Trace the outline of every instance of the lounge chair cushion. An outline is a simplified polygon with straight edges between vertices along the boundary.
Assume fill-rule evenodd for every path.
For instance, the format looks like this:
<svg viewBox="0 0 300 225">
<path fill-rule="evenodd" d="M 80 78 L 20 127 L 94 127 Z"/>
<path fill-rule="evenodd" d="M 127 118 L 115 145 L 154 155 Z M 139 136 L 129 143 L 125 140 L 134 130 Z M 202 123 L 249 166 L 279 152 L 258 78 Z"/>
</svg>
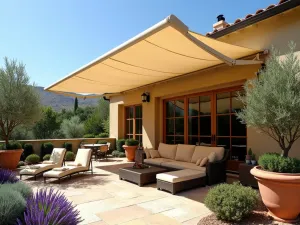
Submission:
<svg viewBox="0 0 300 225">
<path fill-rule="evenodd" d="M 156 177 L 159 181 L 160 180 L 167 182 L 174 183 L 186 181 L 203 177 L 207 176 L 206 175 L 206 173 L 204 172 L 188 169 L 184 169 L 184 170 L 175 171 L 171 172 L 161 173 L 156 175 Z"/>
<path fill-rule="evenodd" d="M 190 145 L 178 144 L 176 153 L 175 160 L 179 161 L 190 162 L 191 162 L 192 157 L 195 149 L 195 145 Z"/>
<path fill-rule="evenodd" d="M 44 171 L 50 170 L 56 167 L 58 165 L 52 164 L 39 164 L 35 166 L 39 166 L 39 168 L 35 167 L 36 168 L 30 168 L 30 166 L 26 167 L 20 171 L 20 175 L 31 175 L 33 176 L 40 173 Z"/>
<path fill-rule="evenodd" d="M 67 166 L 82 166 L 81 163 L 71 162 L 66 163 Z"/>
<path fill-rule="evenodd" d="M 161 157 L 158 151 L 156 150 L 149 150 L 150 155 L 152 159 L 158 158 L 162 158 Z"/>
<path fill-rule="evenodd" d="M 189 169 L 205 172 L 206 172 L 206 167 L 202 167 L 195 165 L 197 164 L 192 163 L 176 161 L 172 161 L 170 162 L 163 162 L 162 161 L 161 166 L 169 168 L 178 170 Z"/>
<path fill-rule="evenodd" d="M 222 147 L 214 147 L 200 146 L 196 146 L 192 158 L 191 162 L 194 163 L 196 163 L 199 158 L 201 158 L 208 157 L 208 156 L 211 152 L 215 152 L 216 154 L 216 161 L 222 160 L 222 159 L 224 155 L 224 148 Z"/>
<path fill-rule="evenodd" d="M 170 162 L 173 160 L 162 158 L 157 158 L 151 159 L 151 158 L 149 159 L 145 159 L 144 162 L 151 165 L 157 166 L 161 166 L 161 163 L 164 162 Z"/>
<path fill-rule="evenodd" d="M 76 163 L 80 164 L 84 167 L 87 167 L 88 168 L 90 163 L 91 157 L 91 153 L 92 153 L 91 149 L 78 149 L 74 163 Z"/>
<path fill-rule="evenodd" d="M 174 160 L 176 155 L 177 147 L 177 145 L 172 145 L 161 143 L 160 142 L 158 149 L 158 151 L 161 157 L 164 158 L 170 159 Z"/>
<path fill-rule="evenodd" d="M 88 168 L 80 166 L 79 167 L 71 166 L 67 166 L 64 168 L 68 168 L 67 169 L 63 171 L 59 170 L 51 170 L 44 173 L 43 174 L 44 177 L 59 178 L 72 174 L 79 172 L 83 172 L 88 170 Z"/>
<path fill-rule="evenodd" d="M 54 161 L 49 161 L 51 160 L 47 161 L 44 161 L 41 163 L 46 164 L 54 164 Z"/>
</svg>

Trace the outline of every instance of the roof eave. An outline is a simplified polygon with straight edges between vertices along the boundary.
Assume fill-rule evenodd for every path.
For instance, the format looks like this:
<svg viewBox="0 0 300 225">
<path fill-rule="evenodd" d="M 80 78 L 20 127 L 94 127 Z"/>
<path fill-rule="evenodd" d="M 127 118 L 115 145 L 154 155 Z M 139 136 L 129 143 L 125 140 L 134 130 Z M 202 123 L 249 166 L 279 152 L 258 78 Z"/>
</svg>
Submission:
<svg viewBox="0 0 300 225">
<path fill-rule="evenodd" d="M 290 0 L 275 7 L 253 16 L 236 24 L 234 24 L 229 27 L 223 29 L 214 33 L 210 34 L 209 37 L 214 38 L 218 38 L 231 33 L 261 21 L 269 18 L 278 14 L 282 13 L 286 11 L 294 8 L 300 5 L 300 0 Z"/>
</svg>

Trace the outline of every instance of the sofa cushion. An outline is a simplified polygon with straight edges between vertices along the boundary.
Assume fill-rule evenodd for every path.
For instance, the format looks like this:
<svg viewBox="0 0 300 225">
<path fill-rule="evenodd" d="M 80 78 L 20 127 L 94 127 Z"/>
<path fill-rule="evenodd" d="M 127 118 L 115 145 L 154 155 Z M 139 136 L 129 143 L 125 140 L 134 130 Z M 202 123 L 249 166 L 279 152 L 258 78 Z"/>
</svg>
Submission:
<svg viewBox="0 0 300 225">
<path fill-rule="evenodd" d="M 177 145 L 172 145 L 161 143 L 160 142 L 158 149 L 158 151 L 161 157 L 164 158 L 170 159 L 174 160 L 175 158 L 177 147 Z"/>
<path fill-rule="evenodd" d="M 144 149 L 144 151 L 146 155 L 146 159 L 152 158 L 151 157 L 149 150 L 150 149 Z"/>
<path fill-rule="evenodd" d="M 163 173 L 157 174 L 156 177 L 159 180 L 165 181 L 167 182 L 174 183 L 186 181 L 195 179 L 203 177 L 207 176 L 206 175 L 206 173 L 204 172 L 194 170 L 186 169 L 185 170 L 181 170 L 177 171 Z"/>
<path fill-rule="evenodd" d="M 149 150 L 150 155 L 152 159 L 157 158 L 161 158 L 161 157 L 158 151 L 156 150 Z"/>
<path fill-rule="evenodd" d="M 161 163 L 164 162 L 170 162 L 173 160 L 162 158 L 157 158 L 151 159 L 152 158 L 148 159 L 145 159 L 144 162 L 145 163 L 149 165 L 160 166 L 161 166 Z"/>
<path fill-rule="evenodd" d="M 196 165 L 199 166 L 202 160 L 202 158 L 201 158 L 197 160 Z"/>
<path fill-rule="evenodd" d="M 205 158 L 202 159 L 199 165 L 201 167 L 207 166 L 206 165 L 209 160 L 206 156 Z"/>
<path fill-rule="evenodd" d="M 209 162 L 214 162 L 216 159 L 216 153 L 215 152 L 211 152 L 208 156 L 209 157 L 207 157 Z"/>
<path fill-rule="evenodd" d="M 196 146 L 195 149 L 194 154 L 193 154 L 191 162 L 194 163 L 196 163 L 199 158 L 201 158 L 208 157 L 208 156 L 211 152 L 215 152 L 216 154 L 216 161 L 222 160 L 222 159 L 224 155 L 224 148 L 222 147 L 214 147 L 200 146 Z"/>
<path fill-rule="evenodd" d="M 195 148 L 195 145 L 190 145 L 178 144 L 176 153 L 175 160 L 179 161 L 190 162 L 191 162 L 192 156 L 194 152 Z"/>
<path fill-rule="evenodd" d="M 202 167 L 195 165 L 197 164 L 187 162 L 173 161 L 169 162 L 163 162 L 162 161 L 161 166 L 168 168 L 180 170 L 185 169 L 190 169 L 200 171 L 206 172 L 206 167 Z"/>
</svg>

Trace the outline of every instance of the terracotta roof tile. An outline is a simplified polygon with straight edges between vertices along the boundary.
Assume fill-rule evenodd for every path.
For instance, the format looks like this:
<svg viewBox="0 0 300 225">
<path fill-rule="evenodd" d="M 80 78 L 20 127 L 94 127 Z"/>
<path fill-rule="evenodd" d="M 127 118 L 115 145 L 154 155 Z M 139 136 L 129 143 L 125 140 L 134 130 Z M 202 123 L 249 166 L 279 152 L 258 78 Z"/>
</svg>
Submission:
<svg viewBox="0 0 300 225">
<path fill-rule="evenodd" d="M 234 23 L 226 25 L 226 27 L 222 29 L 224 29 L 227 28 L 235 24 L 240 23 L 240 22 L 248 19 L 255 15 L 256 15 L 265 11 L 273 8 L 279 5 L 288 1 L 292 1 L 290 0 L 281 0 L 277 3 L 279 4 L 273 4 L 269 5 L 266 9 L 259 9 L 254 13 L 256 14 L 248 14 L 244 17 L 246 18 L 240 18 L 236 19 Z M 218 30 L 217 31 L 216 29 L 211 32 L 206 33 L 206 36 L 210 36 L 212 34 L 217 32 Z"/>
</svg>

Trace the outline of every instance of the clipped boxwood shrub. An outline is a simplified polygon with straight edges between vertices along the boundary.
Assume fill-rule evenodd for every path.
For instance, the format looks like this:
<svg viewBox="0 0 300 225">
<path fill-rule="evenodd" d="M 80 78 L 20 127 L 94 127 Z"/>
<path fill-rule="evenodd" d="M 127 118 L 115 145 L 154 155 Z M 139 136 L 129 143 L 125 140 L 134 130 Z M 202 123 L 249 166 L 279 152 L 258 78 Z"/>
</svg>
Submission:
<svg viewBox="0 0 300 225">
<path fill-rule="evenodd" d="M 112 152 L 112 156 L 115 157 L 121 158 L 126 157 L 125 153 L 124 152 L 120 152 L 116 150 Z"/>
<path fill-rule="evenodd" d="M 15 225 L 18 218 L 22 217 L 22 215 L 24 211 L 26 206 L 26 202 L 23 196 L 18 192 L 12 189 L 2 188 L 1 184 L 0 191 L 0 222 L 1 224 L 10 225 Z"/>
<path fill-rule="evenodd" d="M 109 136 L 109 134 L 107 133 L 101 133 L 96 136 L 99 138 L 108 138 Z"/>
<path fill-rule="evenodd" d="M 258 192 L 250 187 L 245 187 L 238 183 L 234 183 L 232 184 L 220 184 L 212 188 L 208 193 L 204 201 L 206 207 L 215 213 L 217 218 L 221 220 L 228 221 L 240 221 L 254 210 L 257 205 L 259 201 L 259 197 Z"/>
<path fill-rule="evenodd" d="M 283 173 L 300 173 L 300 160 L 295 158 L 289 157 L 282 157 L 280 154 L 276 153 L 265 153 L 259 157 L 258 163 L 261 167 L 263 169 L 267 171 Z"/>
<path fill-rule="evenodd" d="M 34 153 L 32 144 L 28 143 L 25 143 L 23 147 L 24 150 L 22 154 L 21 159 L 23 161 L 25 160 L 28 155 L 29 157 L 29 155 Z"/>
<path fill-rule="evenodd" d="M 121 158 L 127 157 L 125 156 L 127 155 L 123 152 L 119 152 L 118 157 Z"/>
<path fill-rule="evenodd" d="M 138 141 L 134 139 L 128 139 L 125 141 L 125 145 L 130 146 L 138 146 L 139 145 L 139 141 Z"/>
<path fill-rule="evenodd" d="M 98 139 L 97 144 L 107 144 L 107 141 L 103 140 L 99 140 Z"/>
<path fill-rule="evenodd" d="M 46 154 L 43 158 L 44 161 L 50 160 L 51 155 L 50 154 Z"/>
<path fill-rule="evenodd" d="M 51 142 L 45 142 L 47 143 L 43 143 L 41 146 L 41 158 L 45 157 L 43 156 L 47 154 L 52 154 L 52 153 L 54 146 Z"/>
<path fill-rule="evenodd" d="M 36 154 L 32 154 L 28 156 L 25 160 L 27 163 L 31 164 L 35 164 L 39 162 L 40 162 L 40 157 Z"/>
<path fill-rule="evenodd" d="M 121 146 L 125 145 L 125 139 L 119 139 L 118 141 L 117 139 L 116 145 L 117 151 L 121 152 L 125 152 L 124 148 Z"/>
<path fill-rule="evenodd" d="M 67 151 L 72 151 L 72 143 L 68 142 L 65 142 L 63 145 L 63 146 L 66 150 Z"/>
<path fill-rule="evenodd" d="M 65 161 L 74 161 L 75 159 L 75 154 L 73 152 L 67 151 L 65 157 Z"/>
<path fill-rule="evenodd" d="M 23 161 L 19 161 L 18 166 L 17 164 L 17 168 L 22 167 L 20 166 L 25 166 L 25 162 Z"/>
<path fill-rule="evenodd" d="M 7 150 L 11 150 L 22 149 L 22 145 L 18 142 L 16 141 L 9 141 L 9 142 L 6 147 Z"/>
<path fill-rule="evenodd" d="M 86 134 L 82 137 L 85 138 L 95 138 L 95 135 L 93 134 Z"/>
</svg>

